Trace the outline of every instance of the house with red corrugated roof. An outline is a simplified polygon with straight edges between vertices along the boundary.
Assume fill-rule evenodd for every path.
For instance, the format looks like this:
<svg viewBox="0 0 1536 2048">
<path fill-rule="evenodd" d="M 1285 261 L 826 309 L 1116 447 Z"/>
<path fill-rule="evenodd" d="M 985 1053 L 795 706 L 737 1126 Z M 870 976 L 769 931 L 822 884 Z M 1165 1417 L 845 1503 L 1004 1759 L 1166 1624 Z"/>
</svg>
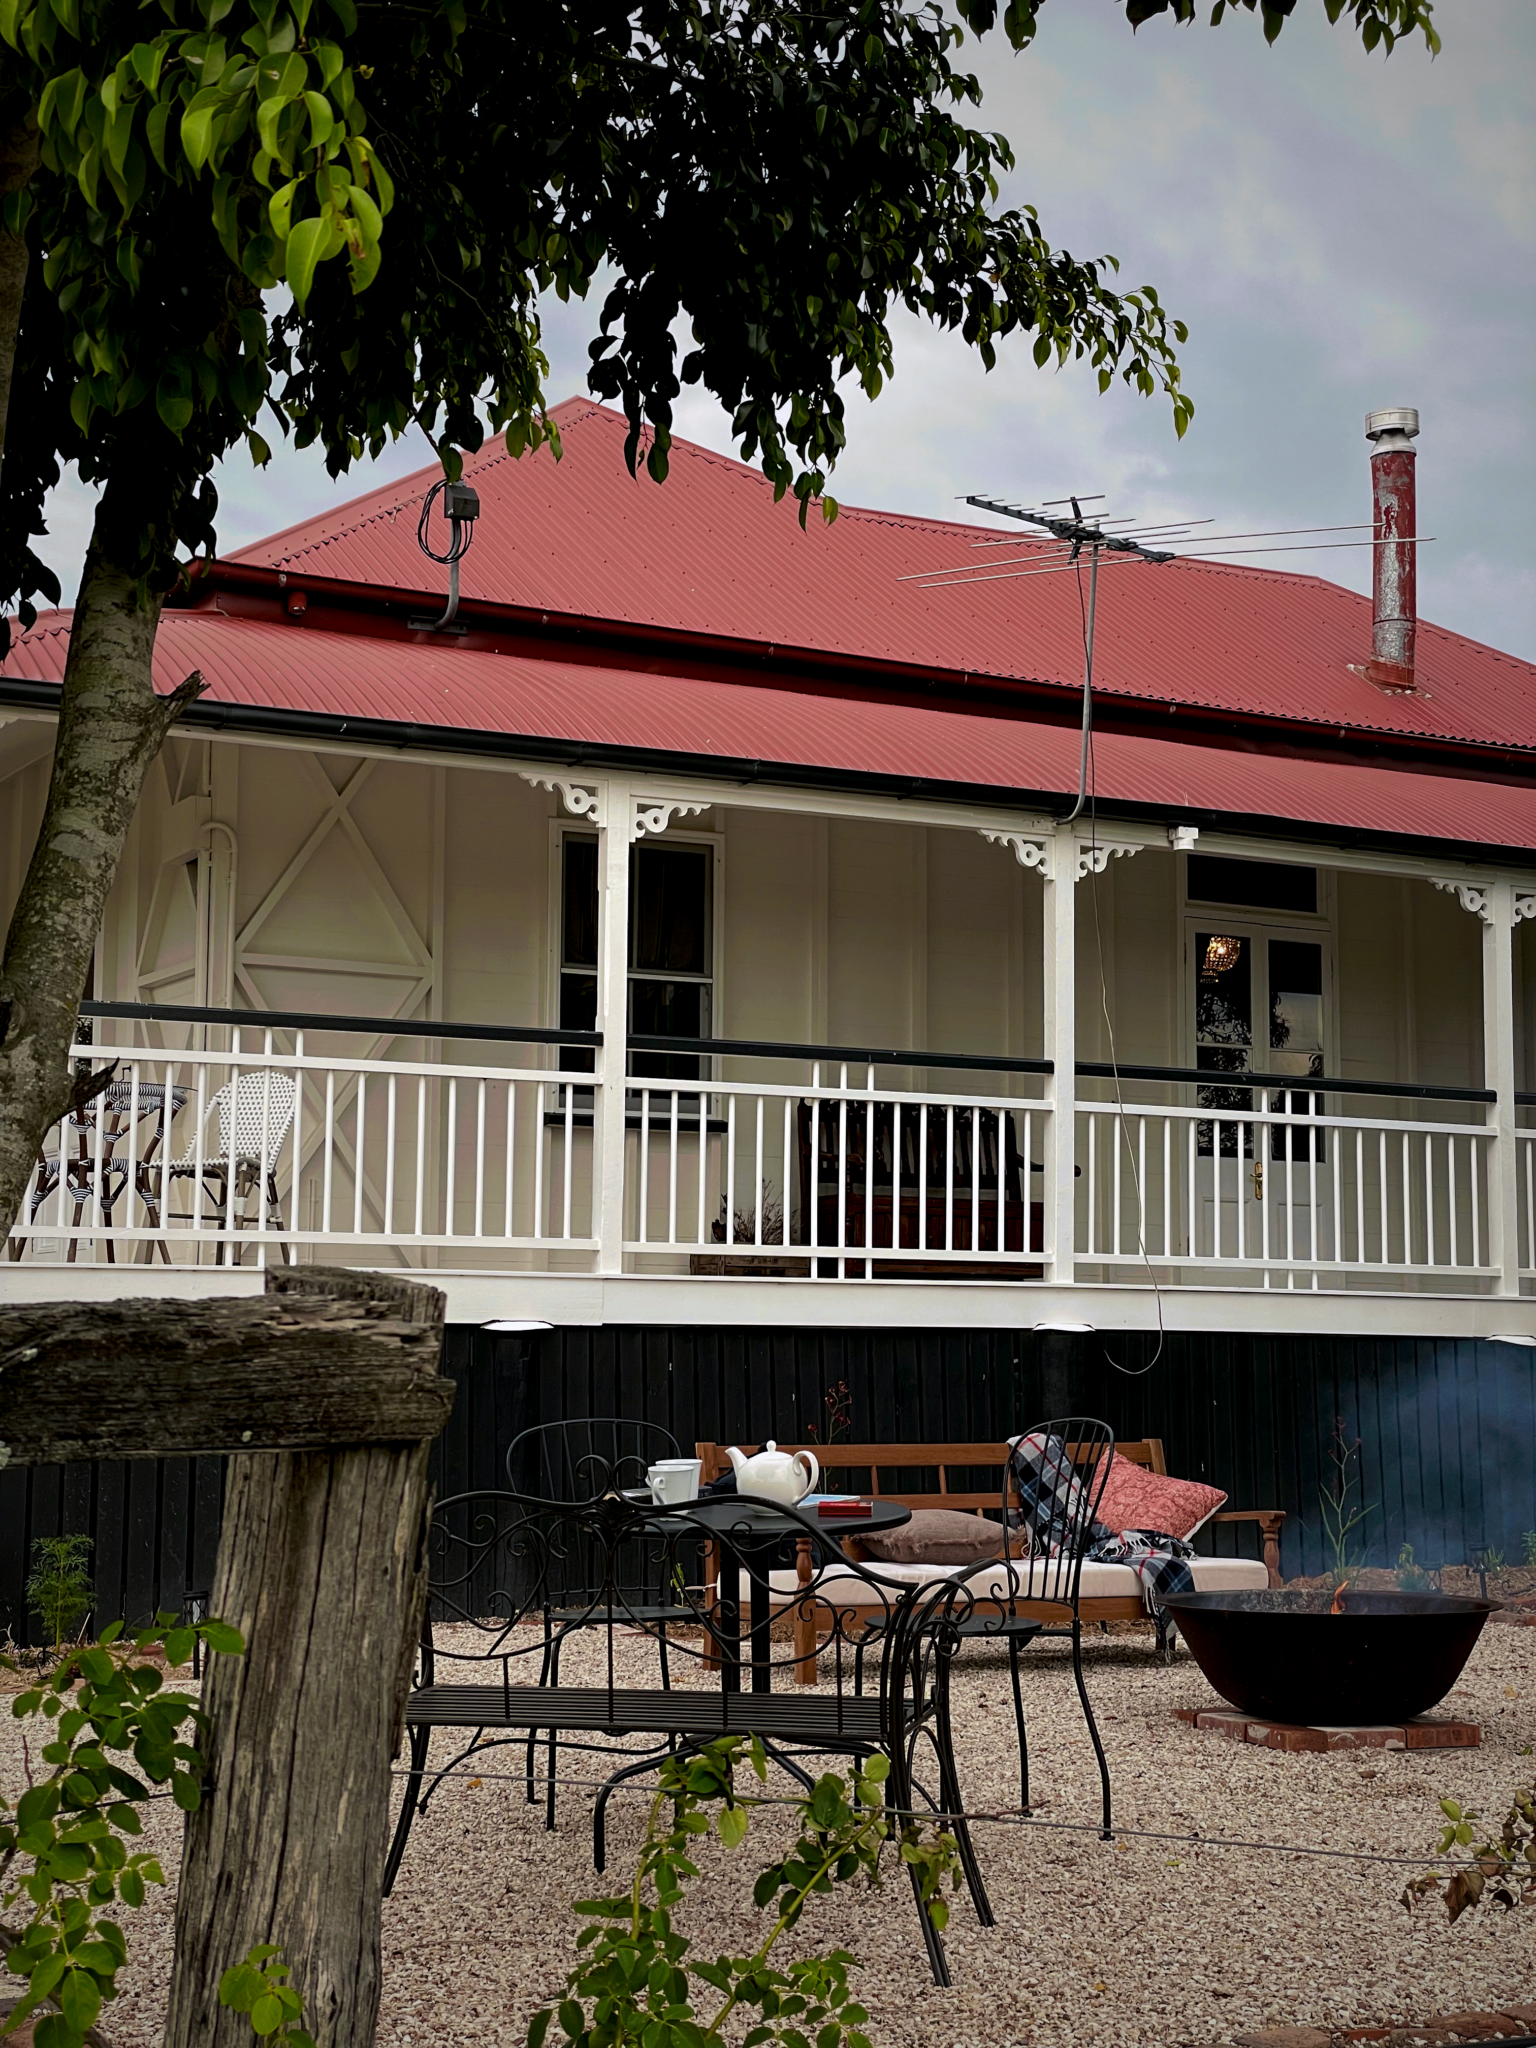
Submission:
<svg viewBox="0 0 1536 2048">
<path fill-rule="evenodd" d="M 479 505 L 454 618 L 416 536 L 430 471 L 196 569 L 158 634 L 161 687 L 198 668 L 208 682 L 153 768 L 100 939 L 87 1058 L 112 1047 L 124 1076 L 97 1144 L 111 1172 L 40 1179 L 0 1273 L 8 1293 L 252 1288 L 274 1260 L 358 1263 L 432 1278 L 488 1403 L 511 1372 L 520 1409 L 644 1401 L 690 1435 L 797 1435 L 839 1377 L 867 1387 L 860 1435 L 990 1436 L 1034 1387 L 1047 1406 L 1120 1404 L 1266 1499 L 1294 1442 L 1362 1385 L 1424 1443 L 1442 1432 L 1424 1373 L 1524 1366 L 1536 1326 L 1536 668 L 1423 621 L 1386 663 L 1371 600 L 1309 574 L 1206 560 L 1106 563 L 1096 617 L 1092 783 L 1079 799 L 1084 617 L 1074 574 L 973 576 L 1043 546 L 1013 530 L 857 510 L 805 527 L 753 469 L 679 442 L 664 487 L 626 472 L 620 415 L 574 400 L 557 409 L 565 457 L 511 459 L 495 440 L 464 466 Z M 1 891 L 13 901 L 43 806 L 68 614 L 23 634 L 0 674 Z M 503 1324 L 550 1326 L 540 1345 L 471 1334 Z M 1252 1415 L 1223 1451 L 1204 1411 Z"/>
</svg>

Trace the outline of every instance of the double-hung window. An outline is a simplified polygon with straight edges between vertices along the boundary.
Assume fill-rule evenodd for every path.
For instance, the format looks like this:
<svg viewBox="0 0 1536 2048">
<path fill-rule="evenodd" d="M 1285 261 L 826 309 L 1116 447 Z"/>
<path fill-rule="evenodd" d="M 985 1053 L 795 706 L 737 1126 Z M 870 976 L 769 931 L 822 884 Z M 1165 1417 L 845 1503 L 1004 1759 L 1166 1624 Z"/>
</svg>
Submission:
<svg viewBox="0 0 1536 2048">
<path fill-rule="evenodd" d="M 694 1039 L 712 1036 L 714 980 L 714 849 L 706 844 L 640 844 L 631 849 L 627 1024 L 630 1036 Z M 591 836 L 567 832 L 562 838 L 559 1025 L 566 1030 L 591 1030 L 596 1026 L 598 909 L 597 841 Z M 699 1053 L 649 1049 L 631 1054 L 631 1073 L 637 1077 L 697 1081 L 708 1072 Z M 594 1057 L 586 1048 L 564 1048 L 560 1064 L 565 1071 L 592 1071 Z"/>
</svg>

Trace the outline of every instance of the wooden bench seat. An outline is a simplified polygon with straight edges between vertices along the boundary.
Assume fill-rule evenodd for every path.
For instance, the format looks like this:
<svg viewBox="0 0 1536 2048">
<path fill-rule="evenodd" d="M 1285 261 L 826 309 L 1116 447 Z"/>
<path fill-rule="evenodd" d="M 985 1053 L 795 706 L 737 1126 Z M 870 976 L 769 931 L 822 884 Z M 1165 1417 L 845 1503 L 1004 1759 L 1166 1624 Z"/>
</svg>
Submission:
<svg viewBox="0 0 1536 2048">
<path fill-rule="evenodd" d="M 977 1512 L 998 1511 L 1009 1450 L 1004 1442 L 779 1445 L 780 1450 L 807 1449 L 817 1458 L 823 1477 L 820 1490 L 845 1490 L 898 1501 L 913 1509 L 946 1509 Z M 1279 1539 L 1286 1513 L 1271 1509 L 1224 1509 L 1204 1526 L 1250 1522 L 1258 1525 L 1265 1571 L 1271 1588 L 1281 1585 Z M 1080 1610 L 1084 1622 L 1145 1618 L 1145 1607 L 1139 1591 L 1081 1599 Z M 1167 1474 L 1163 1440 L 1148 1439 L 1119 1443 L 1115 1447 L 1127 1460 L 1158 1474 Z M 713 1442 L 698 1442 L 694 1448 L 701 1461 L 701 1484 L 720 1477 L 731 1469 L 725 1448 Z M 937 1473 L 936 1489 L 916 1490 L 889 1484 L 891 1474 Z M 1051 1603 L 1020 1603 L 1017 1612 L 1046 1621 L 1060 1621 L 1060 1614 Z M 989 1482 L 981 1491 L 964 1480 L 986 1472 Z M 864 1555 L 856 1539 L 847 1539 L 845 1547 L 854 1558 Z M 741 1445 L 749 1456 L 760 1446 Z M 836 1522 L 825 1524 L 835 1540 Z M 951 1485 L 951 1474 L 960 1475 L 961 1483 Z"/>
</svg>

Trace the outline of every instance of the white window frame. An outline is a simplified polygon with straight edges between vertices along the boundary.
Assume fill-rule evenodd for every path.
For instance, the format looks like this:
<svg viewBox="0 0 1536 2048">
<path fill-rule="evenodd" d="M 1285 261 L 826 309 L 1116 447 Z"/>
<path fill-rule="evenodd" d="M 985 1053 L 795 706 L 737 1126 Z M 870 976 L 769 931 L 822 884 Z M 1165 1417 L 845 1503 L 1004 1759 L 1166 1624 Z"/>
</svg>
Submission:
<svg viewBox="0 0 1536 2048">
<path fill-rule="evenodd" d="M 592 826 L 580 820 L 556 818 L 550 820 L 544 1013 L 549 1027 L 558 1028 L 562 965 L 564 840 L 568 837 L 591 840 L 597 836 Z M 711 974 L 707 977 L 711 990 L 710 1036 L 721 1036 L 724 980 L 725 843 L 722 827 L 709 830 L 671 830 L 636 844 L 695 845 L 712 849 Z M 703 1077 L 705 1083 L 718 1077 L 718 1062 L 714 1056 L 700 1055 L 710 1061 Z M 626 962 L 626 1000 L 631 972 Z M 558 1049 L 554 1049 L 553 1064 L 558 1065 Z"/>
</svg>

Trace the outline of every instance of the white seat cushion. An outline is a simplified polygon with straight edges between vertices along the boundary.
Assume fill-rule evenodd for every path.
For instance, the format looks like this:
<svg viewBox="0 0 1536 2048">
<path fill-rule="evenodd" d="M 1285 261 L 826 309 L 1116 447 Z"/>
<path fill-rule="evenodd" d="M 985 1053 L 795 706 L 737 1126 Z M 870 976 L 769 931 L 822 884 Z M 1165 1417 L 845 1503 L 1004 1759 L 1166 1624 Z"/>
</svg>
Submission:
<svg viewBox="0 0 1536 2048">
<path fill-rule="evenodd" d="M 1246 1559 L 1198 1557 L 1190 1562 L 1196 1591 L 1261 1590 L 1268 1586 L 1267 1568 L 1259 1561 Z M 1082 1567 L 1080 1594 L 1084 1601 L 1102 1598 L 1140 1599 L 1141 1584 L 1129 1565 L 1088 1561 Z M 979 1567 L 964 1581 L 971 1596 L 980 1599 L 1008 1597 L 1010 1576 L 1015 1597 L 1030 1598 L 1029 1560 L 1018 1560 L 1010 1567 L 997 1562 Z M 880 1595 L 853 1571 L 831 1566 L 815 1583 L 818 1593 L 859 1606 L 878 1606 Z M 869 1566 L 870 1574 L 895 1588 L 942 1584 L 950 1574 L 927 1564 L 881 1564 Z M 785 1568 L 768 1574 L 774 1595 L 792 1598 L 798 1586 L 795 1571 Z M 739 1596 L 744 1605 L 750 1598 L 749 1580 L 742 1575 Z M 1037 1597 L 1046 1597 L 1047 1583 L 1042 1572 Z"/>
</svg>

